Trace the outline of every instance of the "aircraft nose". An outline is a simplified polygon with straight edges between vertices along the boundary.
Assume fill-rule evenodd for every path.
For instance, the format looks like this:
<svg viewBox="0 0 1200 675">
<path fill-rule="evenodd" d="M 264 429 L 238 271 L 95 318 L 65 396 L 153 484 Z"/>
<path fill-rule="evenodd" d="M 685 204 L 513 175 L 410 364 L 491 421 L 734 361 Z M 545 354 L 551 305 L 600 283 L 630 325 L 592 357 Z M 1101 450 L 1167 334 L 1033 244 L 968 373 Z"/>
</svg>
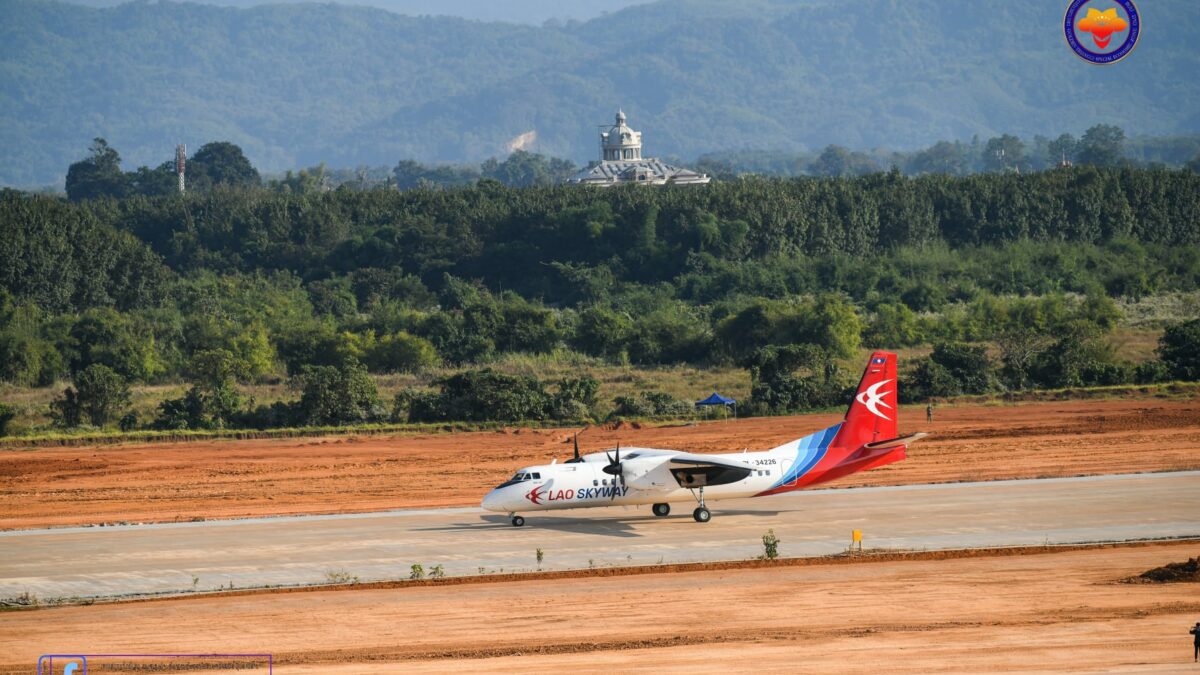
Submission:
<svg viewBox="0 0 1200 675">
<path fill-rule="evenodd" d="M 485 495 L 481 502 L 481 507 L 490 511 L 501 511 L 505 510 L 501 507 L 502 500 L 497 489 L 494 489 Z"/>
</svg>

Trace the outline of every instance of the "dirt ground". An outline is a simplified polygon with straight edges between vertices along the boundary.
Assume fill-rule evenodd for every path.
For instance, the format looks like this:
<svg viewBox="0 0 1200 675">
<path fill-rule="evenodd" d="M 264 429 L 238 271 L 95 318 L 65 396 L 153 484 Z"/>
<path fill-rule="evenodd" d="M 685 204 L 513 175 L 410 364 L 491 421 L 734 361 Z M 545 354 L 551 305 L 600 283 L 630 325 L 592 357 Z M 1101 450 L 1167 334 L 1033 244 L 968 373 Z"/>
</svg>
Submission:
<svg viewBox="0 0 1200 675">
<path fill-rule="evenodd" d="M 571 429 L 543 430 L 513 429 L 499 431 L 413 435 L 155 443 L 108 446 L 0 450 L 0 529 L 103 523 L 166 521 L 291 514 L 343 512 L 477 504 L 482 495 L 521 466 L 570 457 Z M 901 431 L 929 431 L 934 435 L 911 448 L 906 461 L 840 480 L 835 487 L 1061 476 L 1200 468 L 1200 399 L 1172 401 L 1146 399 L 959 406 L 937 409 L 934 424 L 925 423 L 923 406 L 902 409 Z M 585 453 L 616 445 L 676 448 L 704 452 L 725 452 L 773 447 L 837 422 L 842 415 L 835 413 L 650 428 L 588 428 L 579 435 Z"/>
<path fill-rule="evenodd" d="M 485 671 L 549 672 L 614 668 L 660 672 L 800 669 L 812 672 L 1194 672 L 1189 628 L 1200 616 L 1200 584 L 1121 584 L 1118 580 L 1195 554 L 1196 542 L 1176 543 L 998 557 L 763 568 L 378 589 L 331 590 L 80 606 L 0 614 L 0 673 L 26 672 L 39 654 L 70 649 L 86 653 L 272 653 L 279 673 L 327 673 Z"/>
</svg>

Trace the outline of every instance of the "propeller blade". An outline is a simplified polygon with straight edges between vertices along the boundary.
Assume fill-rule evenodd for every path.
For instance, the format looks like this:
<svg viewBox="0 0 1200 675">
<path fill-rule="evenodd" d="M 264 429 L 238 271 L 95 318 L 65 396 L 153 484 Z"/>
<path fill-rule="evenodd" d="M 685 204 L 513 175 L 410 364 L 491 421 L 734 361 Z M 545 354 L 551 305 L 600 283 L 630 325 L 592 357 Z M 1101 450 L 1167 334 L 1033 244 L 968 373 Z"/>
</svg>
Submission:
<svg viewBox="0 0 1200 675">
<path fill-rule="evenodd" d="M 578 440 L 578 434 L 574 434 L 574 459 L 579 460 L 580 456 Z"/>
<path fill-rule="evenodd" d="M 615 449 L 615 457 L 609 457 L 610 461 L 610 465 L 603 470 L 613 476 L 613 489 L 610 495 L 610 501 L 614 500 L 617 493 L 616 487 L 624 482 L 623 473 L 623 466 L 620 461 L 620 447 L 618 442 Z"/>
</svg>

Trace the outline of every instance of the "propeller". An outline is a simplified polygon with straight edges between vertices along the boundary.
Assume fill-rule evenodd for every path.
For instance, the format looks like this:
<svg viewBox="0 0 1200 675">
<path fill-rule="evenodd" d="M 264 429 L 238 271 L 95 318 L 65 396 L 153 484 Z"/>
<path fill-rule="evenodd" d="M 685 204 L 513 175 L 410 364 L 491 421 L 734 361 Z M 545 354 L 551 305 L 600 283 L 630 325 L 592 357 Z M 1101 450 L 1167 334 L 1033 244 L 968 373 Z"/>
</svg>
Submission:
<svg viewBox="0 0 1200 675">
<path fill-rule="evenodd" d="M 606 456 L 609 460 L 609 464 L 603 467 L 602 471 L 614 477 L 613 483 L 614 489 L 610 494 L 610 500 L 615 499 L 616 493 L 615 487 L 618 483 L 618 479 L 622 483 L 624 483 L 623 466 L 620 460 L 620 448 L 618 443 L 615 450 L 615 456 L 606 452 Z"/>
</svg>

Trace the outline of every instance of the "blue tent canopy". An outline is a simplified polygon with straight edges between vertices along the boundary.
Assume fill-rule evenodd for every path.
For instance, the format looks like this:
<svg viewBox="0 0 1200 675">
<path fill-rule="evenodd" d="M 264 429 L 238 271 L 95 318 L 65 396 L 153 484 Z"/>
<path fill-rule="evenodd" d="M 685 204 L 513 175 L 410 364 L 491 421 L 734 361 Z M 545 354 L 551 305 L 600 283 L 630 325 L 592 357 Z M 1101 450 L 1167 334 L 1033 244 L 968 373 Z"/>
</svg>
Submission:
<svg viewBox="0 0 1200 675">
<path fill-rule="evenodd" d="M 710 396 L 703 400 L 696 402 L 695 406 L 710 406 L 719 405 L 730 406 L 736 404 L 736 400 L 731 398 L 724 397 L 715 392 Z"/>
</svg>

